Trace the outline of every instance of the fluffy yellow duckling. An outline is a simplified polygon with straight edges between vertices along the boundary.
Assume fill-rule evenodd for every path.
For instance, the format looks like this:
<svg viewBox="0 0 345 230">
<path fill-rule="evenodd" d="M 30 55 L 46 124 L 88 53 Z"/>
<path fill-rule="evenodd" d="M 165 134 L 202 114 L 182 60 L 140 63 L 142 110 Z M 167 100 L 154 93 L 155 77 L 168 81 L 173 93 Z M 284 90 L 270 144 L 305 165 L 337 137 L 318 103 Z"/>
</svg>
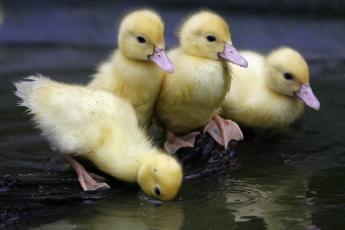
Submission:
<svg viewBox="0 0 345 230">
<path fill-rule="evenodd" d="M 33 76 L 15 84 L 17 90 L 15 94 L 22 99 L 21 105 L 26 107 L 33 116 L 34 121 L 53 146 L 63 153 L 67 162 L 73 167 L 77 174 L 81 185 L 84 190 L 92 190 L 109 187 L 100 177 L 89 173 L 72 156 L 77 155 L 91 160 L 102 171 L 121 180 L 138 183 L 143 191 L 149 195 L 164 200 L 169 200 L 174 198 L 179 190 L 183 177 L 180 164 L 171 156 L 153 147 L 138 125 L 135 113 L 131 105 L 122 99 L 104 91 L 96 90 L 81 86 L 62 84 L 41 76 Z"/>
<path fill-rule="evenodd" d="M 237 124 L 229 120 L 224 120 L 217 115 L 217 111 L 229 88 L 231 79 L 230 70 L 224 62 L 228 61 L 241 66 L 246 67 L 247 63 L 245 59 L 240 56 L 237 51 L 232 45 L 228 24 L 218 15 L 212 12 L 206 11 L 202 11 L 193 15 L 186 20 L 181 27 L 179 35 L 180 39 L 180 47 L 168 52 L 175 66 L 175 72 L 166 76 L 159 95 L 156 107 L 156 113 L 157 117 L 164 125 L 167 130 L 167 135 L 168 139 L 165 144 L 165 148 L 171 153 L 175 152 L 182 147 L 193 147 L 197 133 L 192 133 L 183 137 L 178 138 L 174 135 L 183 135 L 201 127 L 207 124 L 205 131 L 209 133 L 218 143 L 226 147 L 229 141 L 233 139 L 239 140 L 243 138 L 242 133 Z"/>
<path fill-rule="evenodd" d="M 105 90 L 115 94 L 129 101 L 135 109 L 139 123 L 142 127 L 147 127 L 151 122 L 154 104 L 158 95 L 162 80 L 162 74 L 160 69 L 170 72 L 174 72 L 174 66 L 165 54 L 164 47 L 164 25 L 159 15 L 149 10 L 139 10 L 128 14 L 123 20 L 119 28 L 118 43 L 119 49 L 115 50 L 110 59 L 102 64 L 100 66 L 92 81 L 88 85 L 94 88 Z"/>
<path fill-rule="evenodd" d="M 272 51 L 267 57 L 251 51 L 245 51 L 240 53 L 250 62 L 249 68 L 244 69 L 233 66 L 233 80 L 230 91 L 228 93 L 225 100 L 222 105 L 223 116 L 249 127 L 266 128 L 281 128 L 287 126 L 299 117 L 303 113 L 304 104 L 318 111 L 320 105 L 311 88 L 309 81 L 309 69 L 307 64 L 303 57 L 296 51 L 287 47 L 283 47 Z"/>
</svg>

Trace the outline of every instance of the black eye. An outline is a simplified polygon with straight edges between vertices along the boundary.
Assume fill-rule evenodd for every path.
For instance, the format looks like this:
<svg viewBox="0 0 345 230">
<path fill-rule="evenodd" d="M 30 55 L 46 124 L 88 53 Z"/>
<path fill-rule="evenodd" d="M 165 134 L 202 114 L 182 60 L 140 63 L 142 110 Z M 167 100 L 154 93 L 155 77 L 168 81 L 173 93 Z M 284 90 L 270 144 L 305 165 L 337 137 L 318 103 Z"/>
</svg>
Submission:
<svg viewBox="0 0 345 230">
<path fill-rule="evenodd" d="M 146 41 L 144 37 L 142 36 L 137 36 L 137 41 L 140 43 L 145 43 Z"/>
<path fill-rule="evenodd" d="M 286 80 L 290 80 L 294 79 L 293 75 L 289 73 L 284 73 L 284 77 Z"/>
<path fill-rule="evenodd" d="M 216 41 L 216 37 L 211 35 L 209 35 L 205 38 L 210 42 L 212 42 Z"/>
<path fill-rule="evenodd" d="M 160 196 L 161 193 L 159 188 L 157 186 L 155 189 L 155 194 L 158 196 Z"/>
</svg>

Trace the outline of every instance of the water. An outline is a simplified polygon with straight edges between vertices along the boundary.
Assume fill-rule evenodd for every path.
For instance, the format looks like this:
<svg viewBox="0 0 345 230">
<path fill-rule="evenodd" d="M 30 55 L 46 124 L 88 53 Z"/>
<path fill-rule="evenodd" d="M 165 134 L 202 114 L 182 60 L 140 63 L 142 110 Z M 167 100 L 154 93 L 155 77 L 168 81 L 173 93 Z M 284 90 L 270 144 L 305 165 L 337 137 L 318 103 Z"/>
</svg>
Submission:
<svg viewBox="0 0 345 230">
<path fill-rule="evenodd" d="M 242 143 L 238 151 L 239 167 L 224 174 L 185 183 L 177 201 L 163 203 L 150 200 L 139 191 L 128 194 L 113 195 L 101 201 L 79 207 L 74 211 L 43 219 L 35 219 L 18 226 L 26 228 L 43 229 L 104 229 L 110 226 L 114 229 L 319 229 L 340 229 L 345 223 L 345 184 L 343 180 L 345 173 L 345 153 L 344 132 L 345 124 L 341 121 L 345 114 L 345 103 L 342 99 L 345 95 L 343 88 L 344 62 L 340 61 L 336 69 L 333 62 L 312 61 L 313 87 L 321 102 L 321 111 L 315 112 L 307 109 L 302 119 L 284 132 L 273 136 L 249 138 L 246 142 Z M 10 72 L 1 77 L 0 91 L 1 95 L 0 132 L 0 174 L 8 174 L 61 170 L 66 168 L 60 156 L 50 150 L 49 145 L 40 136 L 38 130 L 34 129 L 23 109 L 16 106 L 17 99 L 10 94 L 13 89 L 11 82 L 21 74 Z M 67 71 L 58 73 L 52 73 L 52 77 L 61 81 L 86 82 L 89 71 Z"/>
<path fill-rule="evenodd" d="M 200 229 L 344 229 L 345 221 L 345 124 L 343 120 L 345 116 L 345 65 L 343 49 L 336 49 L 338 43 L 324 40 L 343 37 L 344 32 L 340 30 L 344 24 L 343 19 L 318 22 L 306 20 L 300 25 L 294 27 L 295 20 L 283 19 L 276 20 L 288 21 L 291 28 L 296 28 L 295 35 L 282 35 L 287 43 L 297 41 L 296 33 L 303 27 L 305 37 L 311 38 L 315 31 L 327 29 L 320 39 L 310 39 L 308 44 L 296 43 L 308 55 L 311 68 L 312 86 L 321 103 L 321 110 L 317 112 L 306 109 L 303 118 L 282 133 L 273 135 L 249 137 L 241 144 L 237 154 L 240 165 L 236 170 L 230 170 L 223 174 L 185 183 L 176 201 L 168 202 L 160 202 L 148 199 L 142 192 L 136 191 L 109 196 L 103 200 L 90 203 L 77 202 L 64 204 L 64 210 L 57 204 L 56 215 L 32 219 L 9 227 L 17 229 Z M 25 43 L 20 44 L 10 43 L 5 39 L 0 37 L 6 44 L 0 47 L 0 174 L 11 174 L 63 170 L 67 169 L 60 155 L 51 151 L 47 142 L 41 138 L 38 130 L 34 129 L 24 109 L 16 106 L 17 100 L 12 93 L 14 89 L 12 82 L 32 73 L 38 72 L 49 75 L 54 79 L 69 82 L 85 83 L 99 61 L 105 58 L 111 50 L 110 46 L 90 45 L 87 39 L 83 41 L 81 46 L 74 44 L 75 39 L 85 39 L 85 37 L 67 33 L 60 34 L 61 38 L 52 37 L 45 29 L 43 33 L 49 41 L 45 44 Z M 279 42 L 269 31 L 278 28 L 277 24 L 273 23 L 262 39 L 265 49 Z M 255 24 L 260 28 L 267 24 L 255 17 L 248 20 L 243 16 L 232 18 L 241 25 Z M 13 15 L 5 13 L 1 18 L 11 36 L 16 34 L 5 24 L 8 18 L 15 22 Z M 181 13 L 172 11 L 164 14 L 175 23 Z M 242 44 L 248 47 L 255 46 L 256 42 L 247 36 Z M 100 36 L 90 35 L 92 41 L 98 37 L 107 37 L 107 43 L 111 43 L 107 33 Z M 247 26 L 236 28 L 242 38 Z M 57 10 L 56 15 L 64 19 L 64 13 Z M 67 43 L 59 44 L 57 40 L 66 38 Z M 98 24 L 111 21 L 105 17 Z M 29 11 L 22 11 L 22 15 L 31 15 Z M 333 37 L 332 29 L 338 31 Z M 172 28 L 167 33 L 172 36 Z M 76 19 L 74 28 L 79 25 Z M 24 37 L 31 38 L 26 32 Z M 72 15 L 78 18 L 79 14 Z"/>
</svg>

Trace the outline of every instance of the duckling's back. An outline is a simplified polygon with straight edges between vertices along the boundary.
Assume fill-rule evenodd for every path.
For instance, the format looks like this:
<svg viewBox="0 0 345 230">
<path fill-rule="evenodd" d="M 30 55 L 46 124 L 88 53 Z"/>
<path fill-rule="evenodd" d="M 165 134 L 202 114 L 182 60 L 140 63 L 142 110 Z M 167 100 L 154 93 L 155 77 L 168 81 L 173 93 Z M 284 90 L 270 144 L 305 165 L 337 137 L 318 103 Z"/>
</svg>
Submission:
<svg viewBox="0 0 345 230">
<path fill-rule="evenodd" d="M 261 107 L 263 101 L 266 101 L 267 95 L 267 88 L 265 84 L 265 77 L 267 70 L 265 58 L 264 56 L 258 53 L 250 51 L 241 51 L 240 54 L 249 62 L 248 68 L 241 68 L 233 64 L 229 64 L 232 68 L 232 80 L 230 90 L 227 94 L 223 103 L 222 104 L 222 113 L 226 118 L 231 119 L 242 124 L 249 125 L 248 123 L 256 122 L 262 114 L 263 111 Z"/>
<path fill-rule="evenodd" d="M 33 119 L 37 125 L 42 131 L 43 135 L 48 138 L 52 145 L 57 148 L 62 152 L 68 154 L 85 154 L 94 151 L 104 140 L 113 127 L 126 130 L 137 127 L 137 120 L 133 108 L 126 102 L 106 92 L 95 90 L 80 86 L 74 85 L 69 85 L 56 82 L 42 76 L 37 77 L 33 76 L 22 82 L 14 83 L 18 90 L 14 93 L 22 99 L 21 105 L 26 106 L 31 114 L 33 114 Z"/>
</svg>

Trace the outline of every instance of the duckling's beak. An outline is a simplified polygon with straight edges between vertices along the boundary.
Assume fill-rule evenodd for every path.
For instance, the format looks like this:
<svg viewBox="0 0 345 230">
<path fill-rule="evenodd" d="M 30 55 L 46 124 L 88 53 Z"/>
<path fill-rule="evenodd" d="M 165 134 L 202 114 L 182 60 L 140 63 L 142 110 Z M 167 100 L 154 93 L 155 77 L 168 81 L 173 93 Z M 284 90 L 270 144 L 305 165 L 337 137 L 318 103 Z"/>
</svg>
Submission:
<svg viewBox="0 0 345 230">
<path fill-rule="evenodd" d="M 159 68 L 167 72 L 172 73 L 174 72 L 174 66 L 173 64 L 166 54 L 164 49 L 160 48 L 155 46 L 153 54 L 148 56 L 149 60 L 150 60 L 159 66 Z"/>
<path fill-rule="evenodd" d="M 222 52 L 218 53 L 219 57 L 227 61 L 240 66 L 246 68 L 248 67 L 248 63 L 246 59 L 243 58 L 235 48 L 235 47 L 227 43 L 224 43 L 224 49 Z"/>
<path fill-rule="evenodd" d="M 314 94 L 310 85 L 304 84 L 299 88 L 301 89 L 294 94 L 300 99 L 308 106 L 315 110 L 319 110 L 320 106 L 320 103 L 316 96 Z"/>
</svg>

